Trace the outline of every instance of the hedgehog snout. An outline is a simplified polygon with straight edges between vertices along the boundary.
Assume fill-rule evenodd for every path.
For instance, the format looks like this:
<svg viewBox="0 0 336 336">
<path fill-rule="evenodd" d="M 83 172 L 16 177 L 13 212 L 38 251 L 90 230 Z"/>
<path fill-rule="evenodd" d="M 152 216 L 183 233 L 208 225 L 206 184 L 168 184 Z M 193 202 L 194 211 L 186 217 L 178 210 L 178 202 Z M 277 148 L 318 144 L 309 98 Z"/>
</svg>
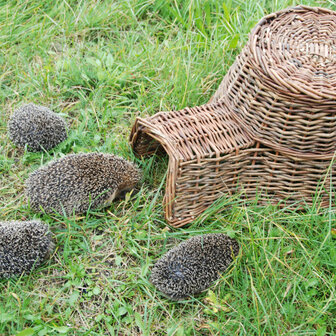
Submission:
<svg viewBox="0 0 336 336">
<path fill-rule="evenodd" d="M 129 193 L 130 189 L 123 189 L 125 190 L 120 190 L 115 197 L 116 200 L 120 199 L 124 199 L 128 191 Z"/>
</svg>

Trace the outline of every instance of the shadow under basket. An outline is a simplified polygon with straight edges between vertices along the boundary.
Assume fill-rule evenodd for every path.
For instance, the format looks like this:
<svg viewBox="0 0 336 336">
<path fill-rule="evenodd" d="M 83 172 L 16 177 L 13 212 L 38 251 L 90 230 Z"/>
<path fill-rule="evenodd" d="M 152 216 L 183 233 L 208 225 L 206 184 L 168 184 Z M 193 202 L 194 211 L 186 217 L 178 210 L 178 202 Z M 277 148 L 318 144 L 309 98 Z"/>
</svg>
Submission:
<svg viewBox="0 0 336 336">
<path fill-rule="evenodd" d="M 137 118 L 132 130 L 130 139 L 133 150 L 138 156 L 144 156 L 165 151 L 169 157 L 164 206 L 166 219 L 171 226 L 180 227 L 191 222 L 201 214 L 219 198 L 225 196 L 229 196 L 239 193 L 242 199 L 255 199 L 258 194 L 258 202 L 263 204 L 268 203 L 287 205 L 295 204 L 295 208 L 312 205 L 315 201 L 317 206 L 328 207 L 334 200 L 334 187 L 336 180 L 332 170 L 335 168 L 334 159 L 310 159 L 305 155 L 298 154 L 294 155 L 271 148 L 255 140 L 236 120 L 235 116 L 224 102 L 218 102 L 192 108 L 186 108 L 180 111 L 160 112 L 149 118 Z"/>
</svg>

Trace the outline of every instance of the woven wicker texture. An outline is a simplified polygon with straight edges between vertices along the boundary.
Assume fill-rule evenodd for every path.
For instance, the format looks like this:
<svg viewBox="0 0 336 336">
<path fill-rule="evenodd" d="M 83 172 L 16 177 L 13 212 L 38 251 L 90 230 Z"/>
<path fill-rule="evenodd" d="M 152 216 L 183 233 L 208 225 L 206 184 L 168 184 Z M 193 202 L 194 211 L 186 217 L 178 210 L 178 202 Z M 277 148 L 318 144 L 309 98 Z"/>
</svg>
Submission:
<svg viewBox="0 0 336 336">
<path fill-rule="evenodd" d="M 257 194 L 259 203 L 277 203 L 281 200 L 283 205 L 295 204 L 297 208 L 317 202 L 322 206 L 328 206 L 335 195 L 333 187 L 336 182 L 333 172 L 335 166 L 332 160 L 336 146 L 336 133 L 335 32 L 335 13 L 319 8 L 298 7 L 266 16 L 252 31 L 249 42 L 226 76 L 209 104 L 198 107 L 169 112 L 160 112 L 149 118 L 138 118 L 133 127 L 130 138 L 133 149 L 138 155 L 166 152 L 169 157 L 164 203 L 166 218 L 170 225 L 179 227 L 191 222 L 221 196 L 238 194 L 242 198 L 255 199 Z"/>
<path fill-rule="evenodd" d="M 181 226 L 193 220 L 217 199 L 220 193 L 233 188 L 239 178 L 240 166 L 244 167 L 244 163 L 230 162 L 229 158 L 236 162 L 241 149 L 248 148 L 255 142 L 232 118 L 228 113 L 223 113 L 223 108 L 220 103 L 216 106 L 208 105 L 165 113 L 161 112 L 147 119 L 138 118 L 132 130 L 130 140 L 135 153 L 142 156 L 154 153 L 162 146 L 165 151 L 169 156 L 169 160 L 166 184 L 166 191 L 164 203 L 166 218 L 169 223 L 174 226 Z"/>
<path fill-rule="evenodd" d="M 331 158 L 335 152 L 336 133 L 336 13 L 327 9 L 315 8 L 301 6 L 271 14 L 262 19 L 252 31 L 247 44 L 225 77 L 211 101 L 223 101 L 235 112 L 238 120 L 253 134 L 254 138 L 275 149 L 294 154 L 298 152 L 309 158 Z"/>
<path fill-rule="evenodd" d="M 319 201 L 322 206 L 328 206 L 330 197 L 330 187 L 332 167 L 330 160 L 312 160 L 285 155 L 255 141 L 237 122 L 225 104 L 217 103 L 165 113 L 161 112 L 147 119 L 138 118 L 131 132 L 131 142 L 134 152 L 141 156 L 152 154 L 162 149 L 168 154 L 169 158 L 164 204 L 166 219 L 171 226 L 179 227 L 191 222 L 219 198 L 224 195 L 232 195 L 240 191 L 242 198 L 255 199 L 257 192 L 261 203 L 277 203 L 282 200 L 286 201 L 282 204 L 313 204 L 315 196 L 319 196 Z M 333 177 L 332 183 L 336 184 L 336 177 Z"/>
</svg>

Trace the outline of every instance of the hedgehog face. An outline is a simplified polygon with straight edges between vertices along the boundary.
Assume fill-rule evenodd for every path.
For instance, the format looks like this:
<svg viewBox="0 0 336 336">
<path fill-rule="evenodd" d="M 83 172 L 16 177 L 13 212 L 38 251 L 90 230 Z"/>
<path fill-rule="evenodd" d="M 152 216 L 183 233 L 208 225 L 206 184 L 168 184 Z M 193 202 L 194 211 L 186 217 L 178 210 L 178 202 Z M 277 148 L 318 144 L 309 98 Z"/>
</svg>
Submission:
<svg viewBox="0 0 336 336">
<path fill-rule="evenodd" d="M 124 173 L 118 187 L 118 192 L 117 196 L 120 197 L 131 190 L 136 187 L 137 183 L 138 184 L 142 177 L 141 171 L 131 163 L 126 161 L 124 169 Z"/>
<path fill-rule="evenodd" d="M 64 213 L 67 215 L 82 213 L 88 210 L 102 207 L 111 203 L 121 190 L 133 188 L 138 180 L 135 178 L 130 179 L 129 176 L 136 176 L 137 168 L 132 164 L 124 159 L 111 154 L 95 153 L 84 154 L 68 155 L 60 159 L 54 161 L 32 173 L 26 183 L 26 194 L 30 200 L 31 207 L 36 210 L 42 209 L 47 212 L 54 212 Z"/>
<path fill-rule="evenodd" d="M 7 278 L 15 275 L 19 275 L 23 272 L 30 272 L 35 267 L 41 265 L 50 254 L 54 246 L 52 242 L 48 226 L 40 221 L 28 221 L 24 222 L 15 221 L 11 222 L 0 222 L 0 278 L 3 277 Z"/>
<path fill-rule="evenodd" d="M 32 104 L 27 104 L 16 110 L 11 117 L 8 124 L 8 131 L 10 139 L 19 147 L 24 148 L 26 145 L 28 150 L 33 152 L 51 149 L 67 138 L 67 128 L 66 124 L 62 118 L 50 110 L 48 108 Z"/>
<path fill-rule="evenodd" d="M 182 243 L 170 251 L 159 260 L 153 268 L 150 280 L 164 295 L 174 300 L 179 300 L 200 292 L 208 288 L 213 282 L 219 278 L 221 272 L 225 271 L 239 251 L 238 243 L 232 239 L 222 234 L 207 234 L 209 235 L 197 236 L 192 238 Z"/>
</svg>

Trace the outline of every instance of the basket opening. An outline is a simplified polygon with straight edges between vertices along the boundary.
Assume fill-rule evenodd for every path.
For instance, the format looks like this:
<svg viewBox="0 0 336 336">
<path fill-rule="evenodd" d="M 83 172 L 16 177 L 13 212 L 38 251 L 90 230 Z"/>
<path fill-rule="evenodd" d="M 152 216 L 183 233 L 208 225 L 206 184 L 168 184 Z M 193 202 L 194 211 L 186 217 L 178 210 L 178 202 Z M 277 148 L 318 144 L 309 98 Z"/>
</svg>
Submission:
<svg viewBox="0 0 336 336">
<path fill-rule="evenodd" d="M 160 142 L 148 134 L 143 132 L 139 132 L 133 146 L 133 149 L 136 155 L 141 156 L 148 156 L 156 154 L 161 155 L 167 155 L 167 153 Z"/>
</svg>

